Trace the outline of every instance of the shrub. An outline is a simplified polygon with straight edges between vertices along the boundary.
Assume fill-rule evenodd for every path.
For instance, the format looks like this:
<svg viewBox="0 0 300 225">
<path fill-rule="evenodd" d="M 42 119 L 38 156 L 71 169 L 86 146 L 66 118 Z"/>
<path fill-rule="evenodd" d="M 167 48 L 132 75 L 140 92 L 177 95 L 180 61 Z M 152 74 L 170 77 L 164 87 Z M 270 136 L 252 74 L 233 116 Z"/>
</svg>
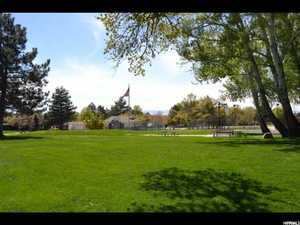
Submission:
<svg viewBox="0 0 300 225">
<path fill-rule="evenodd" d="M 100 115 L 94 112 L 88 107 L 85 108 L 84 107 L 79 116 L 79 119 L 84 122 L 86 127 L 89 129 L 102 129 L 104 128 L 104 124 L 103 117 Z"/>
<path fill-rule="evenodd" d="M 102 119 L 97 116 L 94 116 L 94 117 L 88 120 L 84 121 L 85 125 L 88 129 L 103 129 L 104 127 L 104 123 Z"/>
</svg>

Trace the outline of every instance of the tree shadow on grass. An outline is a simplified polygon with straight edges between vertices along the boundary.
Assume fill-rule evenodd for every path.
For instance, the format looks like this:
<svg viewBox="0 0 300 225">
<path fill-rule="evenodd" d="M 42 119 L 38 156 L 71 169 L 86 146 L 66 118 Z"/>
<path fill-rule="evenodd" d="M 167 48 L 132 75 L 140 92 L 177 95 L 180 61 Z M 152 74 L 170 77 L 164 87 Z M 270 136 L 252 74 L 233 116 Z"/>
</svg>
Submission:
<svg viewBox="0 0 300 225">
<path fill-rule="evenodd" d="M 151 204 L 135 202 L 131 203 L 130 211 L 137 212 L 270 212 L 269 205 L 270 202 L 275 202 L 286 203 L 283 201 L 268 197 L 271 194 L 276 191 L 281 191 L 283 190 L 273 186 L 267 185 L 238 173 L 232 173 L 210 169 L 195 171 L 187 170 L 183 170 L 176 168 L 169 168 L 160 171 L 148 173 L 144 175 L 145 180 L 140 187 L 142 190 L 150 192 L 154 197 L 162 196 L 167 197 L 168 203 L 163 203 Z"/>
<path fill-rule="evenodd" d="M 287 148 L 276 150 L 277 151 L 287 153 L 293 152 L 294 153 L 300 153 L 300 145 L 298 146 L 294 146 Z"/>
<path fill-rule="evenodd" d="M 253 145 L 268 146 L 273 145 L 278 147 L 279 146 L 285 146 L 289 145 L 289 146 L 297 148 L 298 145 L 300 149 L 300 140 L 299 138 L 289 139 L 278 139 L 280 140 L 272 139 L 269 140 L 265 139 L 250 139 L 244 138 L 246 139 L 235 139 L 219 140 L 215 139 L 215 141 L 203 142 L 205 141 L 199 141 L 196 143 L 202 144 L 206 144 L 221 145 L 229 147 L 240 147 L 244 145 Z"/>
<path fill-rule="evenodd" d="M 13 136 L 6 136 L 0 137 L 0 141 L 3 140 L 20 140 L 35 139 L 43 139 L 43 137 L 31 136 L 17 136 L 11 135 Z"/>
</svg>

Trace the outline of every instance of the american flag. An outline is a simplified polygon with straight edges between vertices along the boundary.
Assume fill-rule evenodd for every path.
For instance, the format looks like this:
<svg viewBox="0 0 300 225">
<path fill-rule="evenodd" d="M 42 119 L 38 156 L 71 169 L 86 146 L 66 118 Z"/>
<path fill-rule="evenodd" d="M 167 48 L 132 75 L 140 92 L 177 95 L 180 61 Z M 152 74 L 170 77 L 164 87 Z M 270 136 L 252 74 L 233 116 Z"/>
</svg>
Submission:
<svg viewBox="0 0 300 225">
<path fill-rule="evenodd" d="M 126 92 L 122 97 L 123 98 L 127 96 L 129 96 L 130 89 L 129 86 Z"/>
</svg>

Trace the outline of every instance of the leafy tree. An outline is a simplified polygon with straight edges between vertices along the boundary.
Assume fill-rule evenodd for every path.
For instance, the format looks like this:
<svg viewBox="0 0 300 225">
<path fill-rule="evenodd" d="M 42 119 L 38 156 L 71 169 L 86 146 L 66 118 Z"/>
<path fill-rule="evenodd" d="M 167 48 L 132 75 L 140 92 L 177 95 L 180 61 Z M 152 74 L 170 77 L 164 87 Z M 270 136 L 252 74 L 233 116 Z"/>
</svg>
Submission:
<svg viewBox="0 0 300 225">
<path fill-rule="evenodd" d="M 300 126 L 291 109 L 290 102 L 299 96 L 299 92 L 295 91 L 295 87 L 300 88 L 299 76 L 300 72 L 299 55 L 295 50 L 300 45 L 298 16 L 294 14 L 282 14 L 226 13 L 180 13 L 116 13 L 112 14 L 104 14 L 100 17 L 108 32 L 108 38 L 105 53 L 119 64 L 125 57 L 130 63 L 129 70 L 135 74 L 145 74 L 144 66 L 149 63 L 156 55 L 173 47 L 185 61 L 191 64 L 196 78 L 199 82 L 208 81 L 217 82 L 224 78 L 229 78 L 247 74 L 250 82 L 254 82 L 256 87 L 250 89 L 252 94 L 256 88 L 259 95 L 253 97 L 258 104 L 255 105 L 261 122 L 261 128 L 264 124 L 261 116 L 265 114 L 279 131 L 283 137 L 292 137 L 300 135 Z M 286 124 L 282 123 L 273 113 L 268 97 L 268 87 L 267 83 L 271 84 L 272 90 L 271 99 L 277 98 L 283 107 Z M 291 80 L 297 78 L 296 83 Z M 256 101 L 258 96 L 260 102 Z"/>
<path fill-rule="evenodd" d="M 90 120 L 94 117 L 94 113 L 91 109 L 90 107 L 86 107 L 82 109 L 79 116 L 79 120 L 82 121 L 86 121 Z"/>
<path fill-rule="evenodd" d="M 131 113 L 133 115 L 143 115 L 143 113 L 142 108 L 138 105 L 134 105 L 132 110 Z"/>
<path fill-rule="evenodd" d="M 107 118 L 108 114 L 109 114 L 109 110 L 107 109 L 105 109 L 105 107 L 101 105 L 100 104 L 97 108 L 96 112 L 100 115 L 101 115 L 105 118 Z"/>
<path fill-rule="evenodd" d="M 242 109 L 240 115 L 239 113 L 237 119 L 239 120 L 237 121 L 238 125 L 253 125 L 255 124 L 257 120 L 256 116 L 256 112 L 255 108 L 251 107 L 246 107 Z"/>
<path fill-rule="evenodd" d="M 14 129 L 23 131 L 27 130 L 35 130 L 35 125 L 34 116 L 24 115 L 16 115 L 12 117 L 7 119 L 7 123 L 14 128 Z"/>
<path fill-rule="evenodd" d="M 52 96 L 51 104 L 49 108 L 49 114 L 51 121 L 52 124 L 60 126 L 59 127 L 59 129 L 62 129 L 64 123 L 67 122 L 71 121 L 74 117 L 76 107 L 72 104 L 71 97 L 66 89 L 62 87 L 57 87 L 54 92 Z"/>
<path fill-rule="evenodd" d="M 157 128 L 161 128 L 167 123 L 167 119 L 166 116 L 163 116 L 162 113 L 158 112 L 158 113 L 151 115 L 150 116 L 150 123 L 151 123 L 153 127 Z"/>
<path fill-rule="evenodd" d="M 177 115 L 181 108 L 181 104 L 179 103 L 178 103 L 171 107 L 170 111 L 169 109 L 168 120 L 168 124 L 171 125 L 175 125 L 180 124 L 181 121 L 178 119 Z"/>
<path fill-rule="evenodd" d="M 87 108 L 83 108 L 80 114 L 80 120 L 84 122 L 87 128 L 92 129 L 102 129 L 104 127 L 104 123 L 103 118 L 102 116 L 96 113 L 94 113 L 90 107 L 85 107 Z"/>
<path fill-rule="evenodd" d="M 200 124 L 208 126 L 213 126 L 217 124 L 217 120 L 216 107 L 215 108 L 216 101 L 208 96 L 198 99 L 193 94 L 189 94 L 184 100 L 179 103 L 175 104 L 169 111 L 168 124 L 173 125 L 196 126 Z"/>
<path fill-rule="evenodd" d="M 228 14 L 205 14 L 197 20 L 201 24 L 209 24 L 207 29 L 198 31 L 188 25 L 188 34 L 193 34 L 193 36 L 187 34 L 187 38 L 183 39 L 180 47 L 179 54 L 185 57 L 185 61 L 192 62 L 195 75 L 198 81 L 208 81 L 217 82 L 224 78 L 235 79 L 243 75 L 248 76 L 249 84 L 255 83 L 260 97 L 262 109 L 268 116 L 271 121 L 284 137 L 289 135 L 288 130 L 274 114 L 271 109 L 270 103 L 267 97 L 267 87 L 264 83 L 267 77 L 268 68 L 262 65 L 267 63 L 265 58 L 261 57 L 261 51 L 263 47 L 263 41 L 258 42 L 259 37 L 255 37 L 256 33 L 252 32 L 258 29 L 254 22 L 255 17 L 246 14 L 242 15 L 238 13 L 232 13 Z M 188 42 L 195 40 L 193 45 L 188 45 Z M 253 92 L 252 86 L 250 91 Z"/>
<path fill-rule="evenodd" d="M 147 127 L 147 126 L 151 120 L 151 115 L 149 114 L 137 114 L 139 115 L 135 115 L 136 119 L 137 119 L 139 120 L 142 127 Z"/>
<path fill-rule="evenodd" d="M 202 98 L 200 98 L 197 102 L 197 103 L 193 109 L 192 108 L 192 112 L 194 116 L 194 120 L 195 120 L 197 124 L 203 124 L 210 127 L 215 127 L 218 123 L 219 119 L 220 119 L 224 120 L 224 116 L 225 116 L 222 112 L 225 110 L 221 110 L 221 111 L 220 115 L 217 115 L 216 100 L 209 97 L 210 96 L 206 96 Z"/>
<path fill-rule="evenodd" d="M 257 16 L 260 27 L 265 45 L 266 50 L 269 61 L 269 66 L 272 73 L 276 89 L 276 93 L 279 101 L 282 105 L 287 128 L 289 136 L 300 136 L 300 124 L 293 113 L 292 108 L 290 102 L 291 100 L 289 96 L 288 87 L 288 77 L 285 68 L 283 58 L 284 60 L 285 47 L 281 47 L 281 45 L 288 45 L 285 38 L 285 35 L 283 39 L 277 34 L 280 29 L 275 24 L 282 22 L 282 17 L 280 17 L 280 14 L 269 14 L 271 13 Z M 288 41 L 294 44 L 298 44 L 289 38 Z M 290 35 L 294 34 L 291 31 Z M 300 81 L 298 78 L 298 84 Z M 297 57 L 296 55 L 293 56 Z"/>
<path fill-rule="evenodd" d="M 98 17 L 103 23 L 107 31 L 108 39 L 106 42 L 105 54 L 109 55 L 115 62 L 117 67 L 126 57 L 128 60 L 130 65 L 128 69 L 131 72 L 137 75 L 144 75 L 145 73 L 144 65 L 150 64 L 151 59 L 161 52 L 167 51 L 170 45 L 166 40 L 171 41 L 172 38 L 176 36 L 178 30 L 173 25 L 177 20 L 177 13 L 108 13 L 106 14 L 102 14 Z"/>
<path fill-rule="evenodd" d="M 41 89 L 47 84 L 45 77 L 48 75 L 50 59 L 41 65 L 33 63 L 33 62 L 37 55 L 37 49 L 33 48 L 31 51 L 25 52 L 27 39 L 26 38 L 26 28 L 25 28 L 18 24 L 14 24 L 14 18 L 12 18 L 10 14 L 4 13 L 0 13 L 0 136 L 3 136 L 3 121 L 6 110 L 15 110 L 22 114 L 31 114 L 35 111 L 39 110 L 43 110 L 48 94 Z"/>
</svg>

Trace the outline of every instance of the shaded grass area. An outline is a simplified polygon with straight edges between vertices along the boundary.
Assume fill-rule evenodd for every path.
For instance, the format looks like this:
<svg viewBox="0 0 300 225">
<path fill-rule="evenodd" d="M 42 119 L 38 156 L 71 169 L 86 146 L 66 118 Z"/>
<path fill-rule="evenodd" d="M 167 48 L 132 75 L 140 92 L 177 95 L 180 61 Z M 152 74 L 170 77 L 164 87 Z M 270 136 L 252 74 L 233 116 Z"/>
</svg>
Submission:
<svg viewBox="0 0 300 225">
<path fill-rule="evenodd" d="M 234 138 L 174 137 L 153 136 L 145 137 L 142 131 L 129 135 L 123 131 L 114 131 L 110 133 L 103 131 L 90 131 L 90 133 L 63 131 L 57 133 L 42 131 L 7 137 L 0 140 L 0 212 L 126 212 L 130 211 L 163 212 L 234 212 L 238 211 L 247 212 L 300 212 L 300 179 L 299 175 L 300 169 L 299 139 L 284 139 L 264 140 L 260 137 Z"/>
<path fill-rule="evenodd" d="M 6 135 L 2 137 L 0 137 L 0 140 L 19 140 L 34 139 L 40 139 L 44 138 L 40 136 L 31 136 L 33 135 L 29 136 L 22 136 L 24 135 L 20 136 L 12 135 L 13 136 Z"/>
<path fill-rule="evenodd" d="M 145 174 L 144 177 L 145 181 L 141 185 L 141 189 L 152 193 L 154 197 L 159 195 L 163 195 L 172 200 L 174 199 L 173 204 L 167 204 L 163 203 L 157 204 L 148 204 L 136 202 L 132 203 L 131 210 L 137 212 L 153 211 L 158 212 L 246 212 L 269 212 L 268 205 L 268 201 L 274 202 L 287 203 L 284 201 L 268 198 L 271 193 L 275 192 L 284 191 L 279 188 L 273 186 L 267 185 L 243 175 L 239 173 L 225 172 L 212 169 L 199 170 L 195 171 L 191 170 L 182 170 L 175 167 Z"/>
</svg>

